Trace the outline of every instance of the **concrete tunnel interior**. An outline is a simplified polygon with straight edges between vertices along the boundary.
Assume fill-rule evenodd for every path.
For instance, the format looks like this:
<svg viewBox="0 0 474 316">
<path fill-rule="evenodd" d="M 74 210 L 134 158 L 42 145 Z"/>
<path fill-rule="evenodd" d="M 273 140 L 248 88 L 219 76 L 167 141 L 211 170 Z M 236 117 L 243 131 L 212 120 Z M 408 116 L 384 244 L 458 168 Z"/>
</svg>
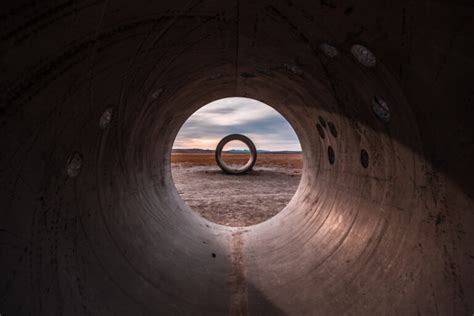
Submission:
<svg viewBox="0 0 474 316">
<path fill-rule="evenodd" d="M 474 279 L 473 124 L 474 26 L 472 1 L 418 1 L 276 0 L 252 1 L 178 0 L 174 1 L 70 0 L 37 2 L 24 0 L 1 3 L 1 109 L 0 314 L 5 315 L 287 315 L 433 315 L 469 315 L 474 313 Z M 230 227 L 214 224 L 195 214 L 179 197 L 170 175 L 170 149 L 181 125 L 197 109 L 213 100 L 233 96 L 254 98 L 271 105 L 287 119 L 298 135 L 304 154 L 304 171 L 296 194 L 284 210 L 262 224 L 246 227 Z M 322 138 L 316 124 L 331 121 Z"/>
</svg>

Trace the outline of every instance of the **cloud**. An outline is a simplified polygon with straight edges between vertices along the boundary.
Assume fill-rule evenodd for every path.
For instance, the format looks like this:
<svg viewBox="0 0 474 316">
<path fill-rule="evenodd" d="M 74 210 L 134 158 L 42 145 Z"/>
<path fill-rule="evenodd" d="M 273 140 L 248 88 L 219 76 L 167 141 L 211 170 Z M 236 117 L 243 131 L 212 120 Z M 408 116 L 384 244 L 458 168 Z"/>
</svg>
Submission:
<svg viewBox="0 0 474 316">
<path fill-rule="evenodd" d="M 237 133 L 243 134 L 251 138 L 259 149 L 272 150 L 301 150 L 300 144 L 294 131 L 287 121 L 276 111 L 268 105 L 252 99 L 236 97 L 237 98 L 227 98 L 215 101 L 201 108 L 192 115 L 184 124 L 178 134 L 173 147 L 176 148 L 191 148 L 214 149 L 219 141 L 228 134 Z"/>
</svg>

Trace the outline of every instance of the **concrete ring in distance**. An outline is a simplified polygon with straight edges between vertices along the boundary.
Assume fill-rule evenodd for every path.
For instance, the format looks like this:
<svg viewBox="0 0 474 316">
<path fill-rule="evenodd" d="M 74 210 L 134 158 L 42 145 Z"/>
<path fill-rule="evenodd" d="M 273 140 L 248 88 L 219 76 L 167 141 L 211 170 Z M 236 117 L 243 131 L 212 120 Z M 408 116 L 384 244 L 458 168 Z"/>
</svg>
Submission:
<svg viewBox="0 0 474 316">
<path fill-rule="evenodd" d="M 216 148 L 215 155 L 216 161 L 219 166 L 225 173 L 230 174 L 237 175 L 244 174 L 251 171 L 256 162 L 257 156 L 257 151 L 255 146 L 253 142 L 247 137 L 243 135 L 239 134 L 232 134 L 223 138 L 218 144 Z M 250 151 L 251 157 L 247 163 L 243 167 L 239 168 L 232 168 L 226 164 L 222 158 L 222 151 L 225 145 L 229 142 L 234 140 L 238 140 L 246 144 Z"/>
</svg>

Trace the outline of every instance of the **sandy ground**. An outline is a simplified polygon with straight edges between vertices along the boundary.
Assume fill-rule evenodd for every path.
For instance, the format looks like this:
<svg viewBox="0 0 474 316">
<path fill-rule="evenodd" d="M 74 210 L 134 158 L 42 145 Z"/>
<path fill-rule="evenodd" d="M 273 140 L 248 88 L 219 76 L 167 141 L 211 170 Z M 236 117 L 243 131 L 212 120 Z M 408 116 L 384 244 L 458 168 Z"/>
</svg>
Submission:
<svg viewBox="0 0 474 316">
<path fill-rule="evenodd" d="M 174 154 L 172 160 L 172 176 L 177 189 L 184 201 L 194 210 L 209 220 L 221 224 L 231 226 L 247 226 L 256 224 L 266 220 L 273 216 L 283 209 L 294 195 L 300 180 L 302 161 L 301 155 L 285 154 L 274 155 L 269 154 L 259 157 L 253 171 L 248 174 L 236 176 L 224 174 L 215 163 L 213 154 L 190 155 L 182 154 Z"/>
</svg>

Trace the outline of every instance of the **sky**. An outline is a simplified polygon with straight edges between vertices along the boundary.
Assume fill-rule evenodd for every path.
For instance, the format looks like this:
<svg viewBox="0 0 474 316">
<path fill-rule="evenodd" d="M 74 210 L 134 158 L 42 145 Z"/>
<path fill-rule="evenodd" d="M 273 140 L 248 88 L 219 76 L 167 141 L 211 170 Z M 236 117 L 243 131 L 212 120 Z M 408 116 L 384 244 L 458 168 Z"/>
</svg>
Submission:
<svg viewBox="0 0 474 316">
<path fill-rule="evenodd" d="M 276 151 L 283 150 L 300 151 L 301 149 L 298 139 L 293 129 L 283 116 L 269 106 L 263 103 L 253 99 L 236 97 L 217 100 L 204 106 L 191 115 L 181 128 L 175 140 L 173 148 L 189 149 L 191 148 L 210 149 L 214 150 L 220 140 L 224 137 L 230 134 L 237 133 L 245 135 L 251 139 L 259 150 L 269 150 Z M 244 144 L 239 142 L 239 146 L 235 146 L 233 141 L 231 148 L 225 147 L 225 150 L 232 149 L 243 149 L 247 147 Z"/>
</svg>

